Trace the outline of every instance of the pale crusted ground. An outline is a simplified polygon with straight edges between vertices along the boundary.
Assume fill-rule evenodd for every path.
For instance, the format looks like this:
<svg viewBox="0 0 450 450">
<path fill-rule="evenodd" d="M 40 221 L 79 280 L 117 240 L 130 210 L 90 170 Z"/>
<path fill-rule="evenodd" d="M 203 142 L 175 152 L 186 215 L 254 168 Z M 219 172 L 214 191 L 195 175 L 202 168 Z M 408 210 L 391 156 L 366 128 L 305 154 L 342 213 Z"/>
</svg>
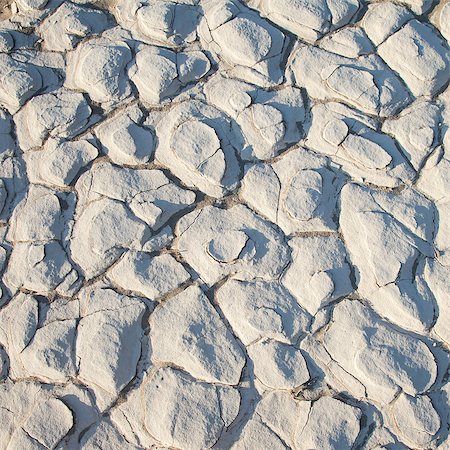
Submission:
<svg viewBox="0 0 450 450">
<path fill-rule="evenodd" d="M 450 3 L 421 0 L 370 2 L 363 0 L 178 0 L 120 0 L 114 1 L 0 0 L 0 323 L 0 449 L 230 449 L 265 450 L 430 449 L 449 450 L 450 236 L 450 119 L 449 75 Z"/>
<path fill-rule="evenodd" d="M 4 20 L 9 18 L 11 14 L 11 11 L 10 6 L 12 2 L 11 0 L 0 0 L 0 20 Z"/>
</svg>

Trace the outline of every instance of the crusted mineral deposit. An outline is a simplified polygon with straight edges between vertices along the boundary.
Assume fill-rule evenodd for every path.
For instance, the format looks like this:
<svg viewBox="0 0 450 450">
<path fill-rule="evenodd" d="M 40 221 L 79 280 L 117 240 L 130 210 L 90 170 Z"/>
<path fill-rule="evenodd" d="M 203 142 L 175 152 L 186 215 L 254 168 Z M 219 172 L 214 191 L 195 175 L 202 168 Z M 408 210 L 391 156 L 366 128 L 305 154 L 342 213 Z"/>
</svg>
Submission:
<svg viewBox="0 0 450 450">
<path fill-rule="evenodd" d="M 0 0 L 0 450 L 450 450 L 450 0 Z"/>
</svg>

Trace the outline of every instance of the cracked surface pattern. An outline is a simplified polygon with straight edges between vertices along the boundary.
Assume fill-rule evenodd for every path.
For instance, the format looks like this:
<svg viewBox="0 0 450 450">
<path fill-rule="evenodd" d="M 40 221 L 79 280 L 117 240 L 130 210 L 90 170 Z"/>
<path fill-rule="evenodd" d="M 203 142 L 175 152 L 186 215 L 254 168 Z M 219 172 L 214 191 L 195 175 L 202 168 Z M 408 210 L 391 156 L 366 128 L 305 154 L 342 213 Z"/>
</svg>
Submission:
<svg viewBox="0 0 450 450">
<path fill-rule="evenodd" d="M 227 450 L 363 450 L 450 449 L 450 47 L 450 2 L 441 0 L 0 0 L 0 450 Z"/>
</svg>

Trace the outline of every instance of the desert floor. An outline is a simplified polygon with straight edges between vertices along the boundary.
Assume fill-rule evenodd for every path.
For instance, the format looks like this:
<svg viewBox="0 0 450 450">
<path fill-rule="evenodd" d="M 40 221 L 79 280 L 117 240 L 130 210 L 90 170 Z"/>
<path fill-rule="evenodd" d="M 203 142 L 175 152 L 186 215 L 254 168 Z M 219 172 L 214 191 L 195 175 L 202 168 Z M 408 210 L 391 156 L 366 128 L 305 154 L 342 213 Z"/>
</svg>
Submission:
<svg viewBox="0 0 450 450">
<path fill-rule="evenodd" d="M 450 450 L 450 130 L 450 3 L 427 0 L 378 1 L 356 0 L 0 0 L 0 450 L 142 450 L 147 449 L 218 450 L 376 450 L 429 449 Z"/>
</svg>

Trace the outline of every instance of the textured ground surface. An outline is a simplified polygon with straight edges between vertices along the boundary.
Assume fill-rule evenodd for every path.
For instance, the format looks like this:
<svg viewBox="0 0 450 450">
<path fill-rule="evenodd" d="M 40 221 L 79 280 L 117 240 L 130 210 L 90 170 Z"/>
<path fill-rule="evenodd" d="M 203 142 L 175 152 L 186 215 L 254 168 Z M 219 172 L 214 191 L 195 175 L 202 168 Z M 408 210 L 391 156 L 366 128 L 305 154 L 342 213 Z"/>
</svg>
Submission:
<svg viewBox="0 0 450 450">
<path fill-rule="evenodd" d="M 184 0 L 127 0 L 109 1 L 1 0 L 0 45 L 0 449 L 232 449 L 263 450 L 432 449 L 449 450 L 450 236 L 450 109 L 449 74 L 450 4 L 419 0 L 368 2 L 361 0 Z"/>
</svg>

